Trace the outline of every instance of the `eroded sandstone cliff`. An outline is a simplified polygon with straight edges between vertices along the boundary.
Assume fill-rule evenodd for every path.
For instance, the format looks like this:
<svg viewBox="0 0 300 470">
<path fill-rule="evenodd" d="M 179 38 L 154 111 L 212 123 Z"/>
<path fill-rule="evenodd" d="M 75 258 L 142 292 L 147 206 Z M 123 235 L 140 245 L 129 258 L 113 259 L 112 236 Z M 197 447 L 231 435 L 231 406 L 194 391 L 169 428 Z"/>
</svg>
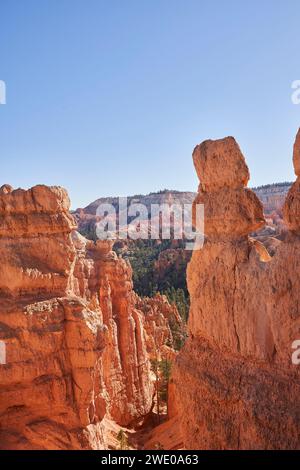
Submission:
<svg viewBox="0 0 300 470">
<path fill-rule="evenodd" d="M 6 184 L 0 190 L 0 339 L 6 346 L 6 363 L 0 365 L 0 449 L 102 449 L 107 447 L 105 421 L 110 420 L 122 425 L 130 425 L 147 415 L 153 406 L 154 386 L 150 370 L 150 361 L 153 345 L 149 336 L 154 326 L 159 332 L 155 345 L 160 354 L 164 354 L 166 339 L 173 340 L 167 316 L 174 309 L 163 299 L 157 298 L 147 309 L 143 300 L 138 298 L 132 289 L 131 269 L 128 263 L 116 256 L 109 241 L 92 243 L 74 231 L 75 223 L 69 212 L 69 200 L 66 191 L 58 187 L 37 186 L 29 190 L 14 190 Z"/>
<path fill-rule="evenodd" d="M 300 447 L 300 368 L 292 364 L 292 343 L 300 337 L 300 316 L 299 303 L 300 281 L 300 158 L 299 133 L 294 150 L 294 163 L 297 179 L 290 191 L 285 202 L 284 217 L 289 230 L 285 240 L 278 246 L 273 257 L 268 256 L 263 246 L 249 239 L 248 234 L 264 225 L 262 205 L 253 192 L 246 188 L 249 172 L 243 156 L 235 140 L 231 137 L 217 141 L 207 141 L 195 148 L 193 158 L 200 181 L 199 192 L 195 202 L 205 203 L 205 243 L 203 249 L 194 252 L 187 273 L 191 304 L 189 323 L 190 336 L 184 348 L 177 357 L 172 380 L 172 398 L 175 392 L 176 410 L 172 410 L 172 418 L 177 415 L 181 424 L 181 433 L 185 447 L 189 449 L 295 449 Z"/>
</svg>

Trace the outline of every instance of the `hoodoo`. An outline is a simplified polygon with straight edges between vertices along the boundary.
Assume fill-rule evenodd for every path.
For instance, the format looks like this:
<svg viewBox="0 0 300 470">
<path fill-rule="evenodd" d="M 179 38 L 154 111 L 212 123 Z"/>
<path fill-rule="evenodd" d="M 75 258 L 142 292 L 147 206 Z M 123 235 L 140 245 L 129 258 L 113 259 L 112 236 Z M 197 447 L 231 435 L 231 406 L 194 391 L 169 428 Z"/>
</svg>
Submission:
<svg viewBox="0 0 300 470">
<path fill-rule="evenodd" d="M 300 219 L 299 132 L 294 150 L 294 165 L 298 178 L 288 194 L 284 210 L 285 220 L 290 230 L 285 239 L 278 247 L 273 257 L 262 257 L 257 245 L 247 236 L 264 224 L 262 207 L 254 193 L 245 187 L 249 178 L 248 170 L 243 156 L 235 140 L 231 137 L 217 141 L 208 141 L 196 147 L 193 156 L 200 183 L 199 192 L 195 202 L 205 203 L 205 228 L 206 240 L 202 250 L 194 252 L 188 268 L 187 277 L 191 301 L 189 324 L 189 339 L 177 358 L 172 381 L 172 396 L 176 396 L 177 418 L 181 424 L 181 435 L 186 449 L 295 449 L 300 447 L 300 368 L 293 365 L 291 358 L 293 341 L 300 338 L 300 318 L 299 303 L 300 281 L 299 271 L 300 261 Z"/>
</svg>

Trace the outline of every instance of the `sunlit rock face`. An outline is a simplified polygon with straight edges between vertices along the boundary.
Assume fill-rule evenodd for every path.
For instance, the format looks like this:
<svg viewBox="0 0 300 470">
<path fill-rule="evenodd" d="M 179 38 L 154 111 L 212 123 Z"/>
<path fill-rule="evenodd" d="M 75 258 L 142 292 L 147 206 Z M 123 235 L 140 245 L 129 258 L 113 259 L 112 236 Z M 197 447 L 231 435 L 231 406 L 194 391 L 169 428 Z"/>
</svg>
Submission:
<svg viewBox="0 0 300 470">
<path fill-rule="evenodd" d="M 161 342 L 154 345 L 163 351 L 164 341 L 171 333 L 165 316 L 171 308 L 164 307 L 162 315 L 151 305 L 149 319 L 141 307 L 145 304 L 132 290 L 132 274 L 130 266 L 113 252 L 111 243 L 106 241 L 90 242 L 75 232 L 75 221 L 69 213 L 69 199 L 66 191 L 58 187 L 37 186 L 27 191 L 12 189 L 8 184 L 0 189 L 0 339 L 6 345 L 6 364 L 0 364 L 0 449 L 102 449 L 107 447 L 105 422 L 110 419 L 121 425 L 130 425 L 147 415 L 153 406 L 153 383 L 150 372 L 151 342 L 149 335 L 154 316 L 161 333 Z"/>
<path fill-rule="evenodd" d="M 294 145 L 293 160 L 294 167 L 296 176 L 299 177 L 300 175 L 300 128 L 298 131 Z"/>
<path fill-rule="evenodd" d="M 188 267 L 187 278 L 191 301 L 189 321 L 189 339 L 177 358 L 172 381 L 172 396 L 176 395 L 176 409 L 171 412 L 180 418 L 184 446 L 189 449 L 295 449 L 300 447 L 300 368 L 292 363 L 292 343 L 300 337 L 300 316 L 299 303 L 300 281 L 300 202 L 299 178 L 290 190 L 286 200 L 284 211 L 285 221 L 290 230 L 283 242 L 279 244 L 272 258 L 259 243 L 250 240 L 248 234 L 264 225 L 262 205 L 246 186 L 249 176 L 244 159 L 234 139 L 228 138 L 220 141 L 209 141 L 196 147 L 193 155 L 197 172 L 200 178 L 200 190 L 195 202 L 205 203 L 205 224 L 206 240 L 202 250 L 194 252 Z M 299 146 L 296 142 L 294 156 L 295 170 L 298 175 Z"/>
</svg>

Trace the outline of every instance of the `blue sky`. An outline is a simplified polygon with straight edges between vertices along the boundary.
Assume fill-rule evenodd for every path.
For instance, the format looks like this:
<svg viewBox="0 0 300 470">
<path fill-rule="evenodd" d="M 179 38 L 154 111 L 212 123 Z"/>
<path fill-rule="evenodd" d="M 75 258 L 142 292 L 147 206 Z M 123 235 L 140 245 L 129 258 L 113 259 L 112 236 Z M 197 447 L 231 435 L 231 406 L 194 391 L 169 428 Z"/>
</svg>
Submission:
<svg viewBox="0 0 300 470">
<path fill-rule="evenodd" d="M 291 83 L 300 78 L 299 43 L 300 2 L 296 0 L 254 0 L 247 2 L 236 0 L 25 0 L 0 0 L 0 79 L 7 83 L 7 104 L 0 107 L 0 132 L 1 182 L 24 188 L 40 183 L 65 186 L 70 193 L 73 208 L 83 206 L 100 196 L 145 193 L 162 189 L 195 190 L 198 184 L 191 158 L 193 147 L 202 140 L 232 135 L 236 137 L 245 155 L 251 171 L 251 184 L 256 185 L 294 179 L 291 157 L 294 138 L 300 123 L 300 107 L 291 103 Z"/>
</svg>

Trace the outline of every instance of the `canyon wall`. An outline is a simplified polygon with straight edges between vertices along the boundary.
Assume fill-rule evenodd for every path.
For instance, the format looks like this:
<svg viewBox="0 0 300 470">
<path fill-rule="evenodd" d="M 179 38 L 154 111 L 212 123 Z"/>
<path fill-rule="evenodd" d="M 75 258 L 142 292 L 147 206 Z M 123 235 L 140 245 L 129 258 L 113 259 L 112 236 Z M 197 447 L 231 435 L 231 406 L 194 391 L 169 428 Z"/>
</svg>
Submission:
<svg viewBox="0 0 300 470">
<path fill-rule="evenodd" d="M 183 445 L 188 449 L 296 449 L 300 447 L 300 367 L 292 364 L 292 343 L 300 337 L 300 314 L 299 303 L 300 281 L 300 132 L 294 150 L 294 164 L 297 180 L 289 191 L 284 208 L 284 218 L 289 230 L 271 258 L 263 245 L 249 238 L 248 234 L 257 230 L 264 225 L 263 208 L 256 195 L 246 187 L 249 177 L 249 172 L 243 156 L 235 140 L 231 137 L 216 141 L 207 141 L 196 147 L 193 154 L 194 164 L 200 180 L 199 192 L 194 203 L 205 204 L 205 243 L 203 249 L 194 252 L 188 267 L 187 278 L 191 301 L 189 324 L 189 337 L 175 364 L 171 386 L 173 406 L 170 419 L 179 416 Z M 174 410 L 174 392 L 177 405 Z"/>
<path fill-rule="evenodd" d="M 0 339 L 6 348 L 6 361 L 0 365 L 0 449 L 102 449 L 107 447 L 105 421 L 109 419 L 121 425 L 132 425 L 149 413 L 153 406 L 154 387 L 150 369 L 150 357 L 155 354 L 164 355 L 166 338 L 172 344 L 172 335 L 167 317 L 174 309 L 165 300 L 157 297 L 147 309 L 144 301 L 133 292 L 130 265 L 113 253 L 111 242 L 101 241 L 95 243 L 87 240 L 76 232 L 74 219 L 69 213 L 69 201 L 66 191 L 58 187 L 37 186 L 29 190 L 13 190 L 8 184 L 0 188 Z M 150 334 L 154 325 L 160 332 L 154 346 Z"/>
</svg>

